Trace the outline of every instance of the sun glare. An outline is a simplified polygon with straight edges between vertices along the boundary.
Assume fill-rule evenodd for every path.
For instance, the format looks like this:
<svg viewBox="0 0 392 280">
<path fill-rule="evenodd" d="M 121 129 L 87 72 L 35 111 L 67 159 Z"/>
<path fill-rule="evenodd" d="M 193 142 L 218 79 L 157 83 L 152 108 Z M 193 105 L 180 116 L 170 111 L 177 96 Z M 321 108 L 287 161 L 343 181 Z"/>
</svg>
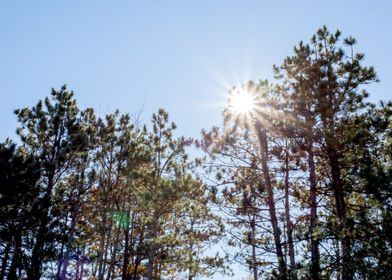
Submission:
<svg viewBox="0 0 392 280">
<path fill-rule="evenodd" d="M 250 92 L 246 91 L 237 91 L 232 93 L 230 97 L 229 104 L 230 107 L 235 113 L 240 114 L 247 114 L 252 112 L 254 108 L 255 104 L 255 98 Z"/>
</svg>

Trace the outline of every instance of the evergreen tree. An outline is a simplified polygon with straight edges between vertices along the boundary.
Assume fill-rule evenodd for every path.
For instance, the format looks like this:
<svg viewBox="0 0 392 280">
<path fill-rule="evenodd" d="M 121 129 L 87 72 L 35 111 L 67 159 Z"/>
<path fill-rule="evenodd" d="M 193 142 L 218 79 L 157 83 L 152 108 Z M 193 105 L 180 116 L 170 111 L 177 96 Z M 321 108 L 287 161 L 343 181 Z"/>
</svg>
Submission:
<svg viewBox="0 0 392 280">
<path fill-rule="evenodd" d="M 64 86 L 30 108 L 15 110 L 19 123 L 17 133 L 22 141 L 19 147 L 8 140 L 0 146 L 0 279 L 97 279 L 101 280 L 184 279 L 192 280 L 211 276 L 217 272 L 227 273 L 232 262 L 237 262 L 249 269 L 253 279 L 388 279 L 392 261 L 392 103 L 371 104 L 363 85 L 377 81 L 374 68 L 362 66 L 364 55 L 354 52 L 355 39 L 351 37 L 342 40 L 340 31 L 332 33 L 324 26 L 316 32 L 309 44 L 300 43 L 275 71 L 277 82 L 271 85 L 267 81 L 247 82 L 230 90 L 229 104 L 223 113 L 224 124 L 222 130 L 215 127 L 209 132 L 203 131 L 203 139 L 195 143 L 206 152 L 209 158 L 190 160 L 188 150 L 194 140 L 176 136 L 176 125 L 170 121 L 168 112 L 162 109 L 152 116 L 151 128 L 118 111 L 97 119 L 92 108 L 80 112 L 72 93 Z M 232 100 L 246 93 L 249 108 L 236 109 Z M 224 256 L 214 251 L 223 239 L 234 248 Z"/>
<path fill-rule="evenodd" d="M 342 256 L 337 256 L 338 260 L 342 257 L 342 267 L 343 279 L 352 279 L 353 275 L 350 264 L 351 251 L 350 238 L 344 233 L 348 218 L 346 207 L 347 188 L 343 185 L 341 170 L 342 149 L 339 140 L 342 136 L 339 132 L 343 120 L 354 114 L 363 107 L 363 99 L 367 96 L 367 92 L 361 91 L 361 86 L 377 80 L 373 67 L 367 67 L 360 65 L 365 55 L 353 52 L 353 47 L 356 42 L 355 38 L 349 37 L 343 40 L 348 49 L 347 53 L 339 43 L 341 35 L 340 31 L 331 34 L 324 26 L 313 37 L 310 44 L 300 43 L 294 50 L 294 55 L 286 58 L 282 66 L 276 68 L 277 77 L 283 80 L 283 87 L 291 99 L 298 104 L 294 110 L 301 112 L 299 120 L 304 126 L 309 136 L 306 141 L 309 158 L 309 167 L 312 174 L 312 144 L 318 139 L 312 140 L 314 132 L 317 128 L 320 134 L 320 143 L 330 169 L 330 186 L 334 194 L 336 214 L 338 220 L 336 236 L 341 237 Z M 318 271 L 317 251 L 315 247 L 312 251 L 312 278 L 317 277 Z M 312 229 L 316 228 L 317 213 L 313 210 L 311 219 Z M 315 202 L 316 187 L 312 186 L 311 204 Z M 316 238 L 313 248 L 318 244 Z M 311 186 L 315 184 L 311 182 Z"/>
<path fill-rule="evenodd" d="M 65 173 L 69 170 L 79 151 L 83 149 L 85 145 L 85 139 L 84 135 L 80 133 L 79 115 L 79 111 L 73 98 L 73 93 L 68 91 L 64 85 L 59 91 L 52 90 L 51 99 L 47 98 L 43 101 L 39 101 L 35 107 L 15 110 L 15 112 L 21 125 L 17 131 L 23 143 L 23 147 L 26 152 L 37 157 L 41 165 L 42 182 L 40 206 L 37 212 L 40 216 L 39 225 L 34 237 L 33 246 L 31 254 L 31 263 L 27 273 L 29 279 L 40 279 L 42 272 L 42 263 L 54 256 L 55 237 L 50 229 L 56 226 L 56 220 L 52 212 L 52 197 L 58 184 Z"/>
<path fill-rule="evenodd" d="M 39 197 L 40 164 L 36 158 L 32 155 L 28 156 L 14 144 L 10 142 L 0 144 L 0 219 L 1 263 L 0 279 L 18 279 L 25 276 L 28 266 L 31 261 L 29 250 L 31 250 L 31 244 L 32 236 L 37 228 L 40 217 L 36 211 L 38 205 Z"/>
</svg>

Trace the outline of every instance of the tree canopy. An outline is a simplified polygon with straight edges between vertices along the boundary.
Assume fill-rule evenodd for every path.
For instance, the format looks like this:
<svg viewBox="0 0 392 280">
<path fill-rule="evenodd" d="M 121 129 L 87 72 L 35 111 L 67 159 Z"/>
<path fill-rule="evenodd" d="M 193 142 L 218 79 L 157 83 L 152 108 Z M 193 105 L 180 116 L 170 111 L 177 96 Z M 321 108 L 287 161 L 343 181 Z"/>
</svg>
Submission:
<svg viewBox="0 0 392 280">
<path fill-rule="evenodd" d="M 20 139 L 17 143 L 7 140 L 0 145 L 0 279 L 94 279 L 103 280 L 207 279 L 218 273 L 230 275 L 238 264 L 248 271 L 247 279 L 388 279 L 392 268 L 392 101 L 369 102 L 367 85 L 378 81 L 375 69 L 364 64 L 364 54 L 356 51 L 356 40 L 350 36 L 343 39 L 340 31 L 332 32 L 322 26 L 308 43 L 300 42 L 280 65 L 273 66 L 275 77 L 274 81 L 247 81 L 230 89 L 227 105 L 223 112 L 224 125 L 202 131 L 200 139 L 177 137 L 176 126 L 165 109 L 158 109 L 149 123 L 142 123 L 139 119 L 116 111 L 99 118 L 92 108 L 80 109 L 72 92 L 65 85 L 34 106 L 14 110 L 19 123 L 16 132 Z M 192 149 L 198 149 L 204 153 L 199 159 L 193 156 Z"/>
</svg>

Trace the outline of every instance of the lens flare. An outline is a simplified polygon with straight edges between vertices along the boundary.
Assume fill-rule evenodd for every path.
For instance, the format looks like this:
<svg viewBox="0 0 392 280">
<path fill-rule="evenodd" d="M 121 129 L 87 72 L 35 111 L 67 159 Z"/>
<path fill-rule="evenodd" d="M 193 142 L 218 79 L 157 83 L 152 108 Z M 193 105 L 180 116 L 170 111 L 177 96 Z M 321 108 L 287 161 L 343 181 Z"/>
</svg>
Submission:
<svg viewBox="0 0 392 280">
<path fill-rule="evenodd" d="M 113 211 L 112 213 L 112 217 L 115 223 L 118 227 L 124 228 L 128 228 L 129 224 L 129 217 L 128 213 L 121 211 Z"/>
</svg>

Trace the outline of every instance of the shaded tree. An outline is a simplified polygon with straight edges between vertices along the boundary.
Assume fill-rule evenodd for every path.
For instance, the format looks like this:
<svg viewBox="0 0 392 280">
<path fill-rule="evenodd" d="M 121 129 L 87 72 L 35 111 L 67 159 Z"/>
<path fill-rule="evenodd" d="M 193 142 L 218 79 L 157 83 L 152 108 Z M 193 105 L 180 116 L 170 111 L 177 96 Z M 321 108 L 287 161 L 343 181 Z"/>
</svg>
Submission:
<svg viewBox="0 0 392 280">
<path fill-rule="evenodd" d="M 27 273 L 29 279 L 40 279 L 42 272 L 42 265 L 45 260 L 54 255 L 54 246 L 55 236 L 50 228 L 55 227 L 56 221 L 52 214 L 52 196 L 59 181 L 70 168 L 78 153 L 85 145 L 85 139 L 84 135 L 80 133 L 80 127 L 78 119 L 79 115 L 79 111 L 73 98 L 73 93 L 68 91 L 64 85 L 59 91 L 53 89 L 51 95 L 51 99 L 47 98 L 43 101 L 39 101 L 35 107 L 15 110 L 15 112 L 21 125 L 16 132 L 21 138 L 25 152 L 37 157 L 41 165 L 42 182 L 41 183 L 41 200 L 37 211 L 40 217 L 39 226 L 34 237 L 31 260 L 31 263 Z"/>
<path fill-rule="evenodd" d="M 31 260 L 29 252 L 32 235 L 37 227 L 40 216 L 36 211 L 39 199 L 39 194 L 40 164 L 34 156 L 26 154 L 14 144 L 10 142 L 0 144 L 0 224 L 1 256 L 1 266 L 0 279 L 18 279 L 25 276 L 28 265 Z"/>
</svg>

